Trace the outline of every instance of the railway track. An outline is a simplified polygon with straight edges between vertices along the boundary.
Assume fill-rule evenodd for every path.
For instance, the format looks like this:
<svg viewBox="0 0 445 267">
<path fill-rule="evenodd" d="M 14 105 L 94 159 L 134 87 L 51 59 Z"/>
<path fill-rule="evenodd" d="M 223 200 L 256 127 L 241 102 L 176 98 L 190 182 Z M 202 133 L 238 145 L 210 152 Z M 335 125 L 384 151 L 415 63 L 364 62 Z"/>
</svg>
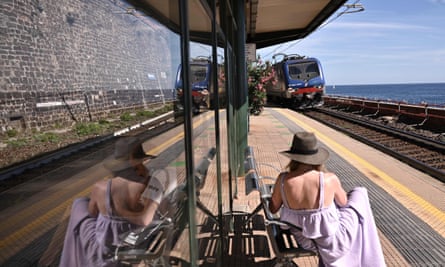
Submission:
<svg viewBox="0 0 445 267">
<path fill-rule="evenodd" d="M 80 143 L 74 144 L 59 150 L 39 156 L 35 158 L 25 161 L 0 171 L 0 192 L 4 191 L 10 188 L 31 180 L 44 174 L 57 169 L 63 166 L 68 162 L 83 158 L 89 158 L 90 165 L 103 160 L 103 155 L 108 154 L 113 152 L 114 137 L 121 135 L 133 135 L 145 140 L 150 138 L 177 126 L 177 123 L 169 121 L 174 117 L 173 112 L 169 112 L 154 118 L 146 121 L 120 130 L 112 134 L 97 137 Z"/>
<path fill-rule="evenodd" d="M 353 114 L 321 107 L 315 109 L 303 111 L 305 115 L 323 123 L 337 130 L 341 131 L 358 140 L 376 148 L 442 181 L 445 182 L 445 143 L 426 136 L 384 125 L 371 120 L 362 118 Z"/>
</svg>

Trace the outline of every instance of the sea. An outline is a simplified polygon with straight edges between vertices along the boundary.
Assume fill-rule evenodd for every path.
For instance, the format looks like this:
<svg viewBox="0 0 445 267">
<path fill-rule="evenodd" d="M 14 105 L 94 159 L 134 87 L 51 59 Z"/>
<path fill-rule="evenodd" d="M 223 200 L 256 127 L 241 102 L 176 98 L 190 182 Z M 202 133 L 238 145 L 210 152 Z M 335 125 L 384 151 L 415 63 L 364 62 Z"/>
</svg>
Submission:
<svg viewBox="0 0 445 267">
<path fill-rule="evenodd" d="M 406 84 L 379 84 L 357 85 L 327 85 L 325 91 L 326 94 L 332 96 L 340 96 L 364 98 L 372 100 L 384 100 L 400 102 L 401 101 L 412 104 L 425 104 L 437 106 L 445 106 L 445 83 L 410 83 Z"/>
</svg>

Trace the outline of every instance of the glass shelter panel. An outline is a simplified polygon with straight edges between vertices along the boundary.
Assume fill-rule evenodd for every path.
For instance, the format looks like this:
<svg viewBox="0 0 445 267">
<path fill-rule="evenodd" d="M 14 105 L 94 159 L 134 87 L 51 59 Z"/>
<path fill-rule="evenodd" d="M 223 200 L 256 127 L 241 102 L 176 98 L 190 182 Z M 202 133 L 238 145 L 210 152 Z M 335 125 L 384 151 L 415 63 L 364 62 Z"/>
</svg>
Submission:
<svg viewBox="0 0 445 267">
<path fill-rule="evenodd" d="M 193 136 L 193 153 L 196 187 L 196 203 L 195 216 L 197 225 L 195 236 L 199 246 L 198 260 L 210 260 L 221 262 L 221 245 L 215 245 L 221 241 L 223 225 L 222 216 L 224 212 L 229 210 L 228 201 L 223 204 L 224 196 L 228 196 L 227 187 L 227 166 L 222 166 L 222 162 L 228 162 L 226 104 L 226 83 L 224 49 L 213 44 L 215 40 L 212 34 L 201 36 L 199 41 L 190 41 L 190 62 L 189 84 L 192 96 Z M 199 23 L 207 24 L 211 28 L 212 21 L 208 13 L 203 13 Z M 191 26 L 197 19 L 195 14 L 188 19 Z M 198 70 L 201 75 L 199 81 L 195 80 Z"/>
<path fill-rule="evenodd" d="M 0 15 L 5 22 L 1 30 L 0 84 L 2 84 L 0 112 L 0 127 L 2 136 L 14 135 L 14 143 L 32 139 L 36 135 L 55 150 L 73 143 L 98 138 L 113 143 L 108 150 L 98 148 L 94 177 L 86 180 L 90 166 L 64 174 L 68 184 L 79 175 L 83 188 L 56 185 L 58 193 L 65 198 L 54 202 L 62 203 L 69 212 L 74 196 L 88 197 L 94 182 L 123 178 L 128 184 L 133 177 L 144 190 L 130 195 L 135 214 L 115 210 L 116 217 L 133 222 L 138 218 L 138 232 L 125 238 L 122 234 L 110 250 L 117 261 L 168 265 L 167 256 L 174 262 L 187 262 L 186 266 L 196 266 L 200 257 L 197 244 L 202 233 L 211 229 L 222 229 L 222 213 L 230 209 L 223 199 L 222 183 L 227 183 L 228 170 L 227 103 L 225 52 L 218 25 L 212 23 L 219 14 L 212 15 L 211 1 L 145 0 L 141 1 L 109 0 L 81 1 L 56 0 L 17 4 L 17 0 L 0 4 Z M 114 155 L 114 142 L 122 137 L 135 137 L 143 143 L 144 165 L 148 171 L 147 177 L 135 177 L 141 175 L 123 173 L 117 174 L 101 162 Z M 152 240 L 154 232 L 161 235 L 158 250 L 136 256 L 126 255 L 133 249 L 147 249 L 146 242 L 139 248 L 138 240 Z M 146 204 L 153 190 L 163 194 L 154 217 L 138 217 L 149 208 Z M 29 156 L 24 148 L 18 153 L 11 153 L 11 161 L 3 163 L 2 168 L 12 166 L 19 155 Z M 50 252 L 60 250 L 67 225 L 62 225 L 60 237 L 51 241 L 57 248 Z M 127 186 L 113 182 L 113 192 L 126 190 Z M 126 164 L 126 171 L 140 170 L 142 165 L 133 166 Z M 52 234 L 39 229 L 38 236 Z M 127 202 L 111 198 L 114 204 Z M 212 256 L 216 258 L 218 252 L 214 249 Z M 52 261 L 49 266 L 60 264 Z"/>
<path fill-rule="evenodd" d="M 117 205 L 128 200 L 136 202 L 129 210 L 117 209 L 112 212 L 115 216 L 133 223 L 151 227 L 160 233 L 166 242 L 147 261 L 163 261 L 162 257 L 175 249 L 171 241 L 178 236 L 181 243 L 190 243 L 187 227 L 188 221 L 185 199 L 179 192 L 187 179 L 186 154 L 194 151 L 185 151 L 183 122 L 174 118 L 174 102 L 176 98 L 175 79 L 181 59 L 180 31 L 163 23 L 162 18 L 149 16 L 150 10 L 142 5 L 140 1 L 74 1 L 63 0 L 59 1 L 16 2 L 7 0 L 0 5 L 0 15 L 5 22 L 2 27 L 0 41 L 2 49 L 0 81 L 2 85 L 0 114 L 14 114 L 10 117 L 0 117 L 0 128 L 19 134 L 20 140 L 31 140 L 36 135 L 52 149 L 56 150 L 74 143 L 96 138 L 102 140 L 93 145 L 98 148 L 94 156 L 95 168 L 68 167 L 61 182 L 51 177 L 58 194 L 56 204 L 62 204 L 60 217 L 47 219 L 50 226 L 40 227 L 36 236 L 53 235 L 43 230 L 56 229 L 58 221 L 66 222 L 65 207 L 68 215 L 73 200 L 68 197 L 88 197 L 94 182 L 109 181 L 111 202 Z M 127 174 L 101 163 L 116 154 L 117 148 L 103 149 L 101 142 L 114 142 L 122 137 L 135 137 L 143 142 L 143 149 L 148 159 L 144 163 L 150 177 L 143 179 L 125 164 Z M 152 188 L 162 191 L 162 199 L 153 219 L 147 217 L 141 218 L 139 212 L 146 211 L 146 203 Z M 132 246 L 138 246 L 132 241 L 139 240 L 108 235 L 105 239 L 115 241 L 109 249 L 114 253 L 116 246 L 122 246 L 121 257 L 116 260 L 131 261 L 123 256 Z M 127 184 L 134 182 L 147 188 L 147 194 L 138 191 L 120 202 L 113 197 L 122 195 L 113 193 L 127 190 Z M 179 18 L 178 1 L 157 1 L 162 3 L 169 17 Z M 67 226 L 61 223 L 60 238 L 52 243 L 59 246 L 51 251 L 61 251 Z M 25 147 L 44 147 L 28 144 L 16 155 L 26 155 Z M 207 144 L 201 150 L 206 151 L 215 145 Z M 93 258 L 80 259 L 90 263 Z M 16 262 L 14 266 L 27 266 Z M 197 122 L 202 128 L 207 124 Z M 16 162 L 8 162 L 2 168 Z M 57 262 L 47 265 L 59 266 Z M 49 151 L 37 151 L 44 154 Z M 11 243 L 9 247 L 18 247 Z M 111 260 L 112 254 L 105 260 Z M 126 149 L 125 145 L 118 150 Z"/>
</svg>

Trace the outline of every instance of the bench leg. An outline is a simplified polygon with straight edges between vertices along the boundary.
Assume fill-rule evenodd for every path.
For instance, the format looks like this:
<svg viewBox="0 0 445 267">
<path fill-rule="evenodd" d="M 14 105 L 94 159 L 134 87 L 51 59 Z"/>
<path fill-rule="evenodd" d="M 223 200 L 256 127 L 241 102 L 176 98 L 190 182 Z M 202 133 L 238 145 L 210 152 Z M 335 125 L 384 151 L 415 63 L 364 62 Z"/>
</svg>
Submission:
<svg viewBox="0 0 445 267">
<path fill-rule="evenodd" d="M 246 219 L 245 223 L 247 224 L 256 214 L 262 210 L 262 205 L 261 203 L 250 213 L 249 213 L 247 218 Z"/>
<path fill-rule="evenodd" d="M 197 200 L 197 204 L 198 208 L 202 211 L 211 219 L 218 225 L 219 223 L 217 217 L 206 207 L 204 205 L 200 200 Z"/>
</svg>

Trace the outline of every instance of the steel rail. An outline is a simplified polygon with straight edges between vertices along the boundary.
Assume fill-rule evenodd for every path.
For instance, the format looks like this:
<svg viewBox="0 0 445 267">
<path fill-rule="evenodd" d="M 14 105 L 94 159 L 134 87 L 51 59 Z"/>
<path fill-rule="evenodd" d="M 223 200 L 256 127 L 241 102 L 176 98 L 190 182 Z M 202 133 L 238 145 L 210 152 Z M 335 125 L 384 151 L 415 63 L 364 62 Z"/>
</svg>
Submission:
<svg viewBox="0 0 445 267">
<path fill-rule="evenodd" d="M 335 123 L 329 122 L 316 116 L 316 113 L 322 113 L 357 125 L 384 133 L 399 139 L 407 141 L 420 147 L 423 147 L 444 154 L 445 149 L 445 145 L 444 143 L 429 139 L 422 136 L 407 132 L 387 126 L 377 124 L 354 117 L 350 115 L 344 115 L 337 112 L 333 112 L 322 108 L 317 108 L 303 113 L 305 115 L 322 123 L 327 125 L 332 128 L 347 134 L 357 140 L 375 148 L 414 167 L 415 168 L 432 176 L 445 183 L 445 172 L 417 159 L 398 152 L 392 148 L 388 147 L 356 133 L 353 130 L 347 129 Z"/>
<path fill-rule="evenodd" d="M 0 172 L 0 181 L 4 181 L 12 178 L 25 172 L 48 164 L 62 158 L 69 156 L 85 149 L 90 148 L 104 142 L 124 134 L 135 133 L 144 129 L 150 129 L 162 125 L 174 116 L 173 112 L 169 112 L 162 115 L 122 129 L 113 133 L 86 140 L 86 141 L 70 145 L 55 151 L 47 153 L 19 163 L 3 169 Z"/>
</svg>

